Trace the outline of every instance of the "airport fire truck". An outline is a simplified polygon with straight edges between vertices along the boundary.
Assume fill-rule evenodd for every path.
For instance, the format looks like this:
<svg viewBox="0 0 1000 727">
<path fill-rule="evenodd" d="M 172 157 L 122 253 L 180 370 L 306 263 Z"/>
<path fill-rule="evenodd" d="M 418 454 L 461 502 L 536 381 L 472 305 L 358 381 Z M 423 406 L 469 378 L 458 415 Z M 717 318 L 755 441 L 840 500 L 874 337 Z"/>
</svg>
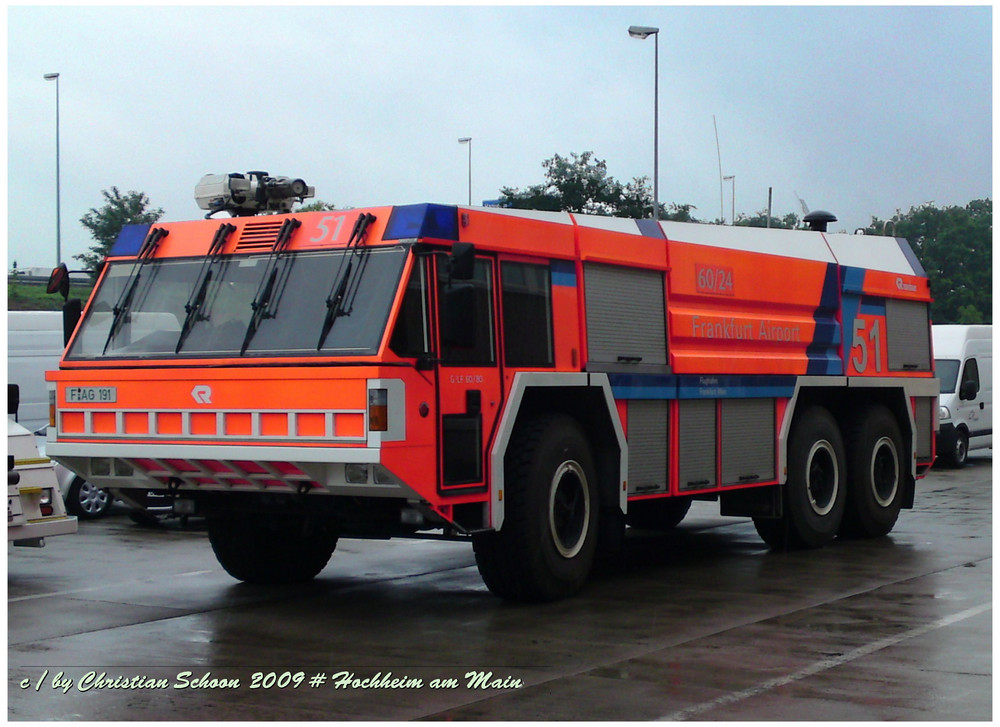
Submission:
<svg viewBox="0 0 1000 727">
<path fill-rule="evenodd" d="M 811 214 L 812 230 L 793 231 L 431 204 L 296 213 L 280 200 L 309 193 L 300 181 L 255 174 L 206 177 L 198 190 L 207 219 L 126 227 L 115 244 L 50 383 L 53 416 L 47 451 L 83 478 L 128 498 L 159 490 L 174 498 L 177 510 L 205 514 L 212 547 L 225 571 L 245 582 L 285 582 L 311 579 L 325 567 L 340 537 L 436 536 L 471 540 L 483 581 L 500 598 L 551 601 L 581 589 L 596 560 L 620 547 L 626 526 L 667 529 L 679 524 L 694 499 L 719 501 L 721 515 L 751 517 L 763 541 L 774 547 L 820 547 L 836 537 L 878 537 L 890 532 L 934 458 L 938 384 L 933 372 L 928 279 L 905 239 L 827 233 L 828 214 Z"/>
</svg>

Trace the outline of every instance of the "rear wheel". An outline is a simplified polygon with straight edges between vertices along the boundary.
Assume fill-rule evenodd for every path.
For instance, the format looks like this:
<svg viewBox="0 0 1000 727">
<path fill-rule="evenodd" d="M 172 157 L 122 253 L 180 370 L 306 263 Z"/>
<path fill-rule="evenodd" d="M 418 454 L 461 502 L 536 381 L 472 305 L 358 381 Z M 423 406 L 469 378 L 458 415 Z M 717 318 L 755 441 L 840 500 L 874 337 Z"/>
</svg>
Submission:
<svg viewBox="0 0 1000 727">
<path fill-rule="evenodd" d="M 793 425 L 788 447 L 788 478 L 784 487 L 784 513 L 781 519 L 754 518 L 754 524 L 763 540 L 772 547 L 815 548 L 825 545 L 835 537 L 842 522 L 846 499 L 844 480 L 846 469 L 843 441 L 836 421 L 825 408 L 817 406 L 804 411 Z"/>
<path fill-rule="evenodd" d="M 322 521 L 300 515 L 257 513 L 230 514 L 208 518 L 208 534 L 214 552 L 220 564 L 230 575 L 239 580 L 252 583 L 288 583 L 308 581 L 317 575 L 327 564 L 337 544 L 337 536 L 330 532 Z"/>
<path fill-rule="evenodd" d="M 475 535 L 473 540 L 477 564 L 485 583 L 494 594 L 505 599 L 527 601 L 549 601 L 575 594 L 585 583 L 594 561 L 598 532 L 598 499 L 595 470 L 586 439 L 578 424 L 568 416 L 555 415 L 542 418 L 521 430 L 512 440 L 505 470 L 505 517 L 500 531 Z"/>
<path fill-rule="evenodd" d="M 83 520 L 96 519 L 106 515 L 114 500 L 108 491 L 98 487 L 78 476 L 76 476 L 71 484 L 67 493 L 66 508 L 72 514 Z"/>
<path fill-rule="evenodd" d="M 846 511 L 841 531 L 844 535 L 860 537 L 879 537 L 891 531 L 899 515 L 904 493 L 904 475 L 902 467 L 904 450 L 903 439 L 897 422 L 889 410 L 883 406 L 874 406 L 863 412 L 851 430 L 847 447 L 850 479 Z"/>
</svg>

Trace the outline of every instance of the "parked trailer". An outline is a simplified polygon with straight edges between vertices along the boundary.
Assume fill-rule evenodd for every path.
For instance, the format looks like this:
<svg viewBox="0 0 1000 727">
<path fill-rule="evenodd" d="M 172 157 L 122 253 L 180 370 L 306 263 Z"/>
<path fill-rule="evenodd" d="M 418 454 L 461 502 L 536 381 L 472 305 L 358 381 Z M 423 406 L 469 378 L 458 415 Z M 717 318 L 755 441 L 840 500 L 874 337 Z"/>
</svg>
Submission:
<svg viewBox="0 0 1000 727">
<path fill-rule="evenodd" d="M 7 458 L 8 482 L 8 541 L 15 546 L 45 547 L 45 538 L 77 532 L 77 518 L 67 515 L 52 461 L 40 454 L 33 433 L 18 423 L 15 419 L 18 410 L 19 388 L 18 384 L 8 384 Z"/>
<path fill-rule="evenodd" d="M 775 547 L 819 547 L 840 536 L 877 537 L 889 532 L 933 460 L 938 408 L 931 350 L 928 279 L 904 239 L 609 218 L 576 214 L 421 204 L 337 211 L 245 216 L 126 228 L 114 247 L 57 372 L 49 373 L 55 416 L 48 447 L 53 456 L 101 487 L 159 489 L 176 497 L 176 506 L 206 514 L 211 543 L 222 566 L 240 581 L 281 582 L 311 579 L 325 567 L 340 537 L 383 537 L 430 534 L 471 539 L 481 574 L 492 592 L 510 600 L 550 600 L 581 589 L 596 558 L 616 550 L 627 524 L 667 529 L 681 521 L 693 499 L 718 500 L 723 515 L 751 516 L 763 540 Z"/>
</svg>

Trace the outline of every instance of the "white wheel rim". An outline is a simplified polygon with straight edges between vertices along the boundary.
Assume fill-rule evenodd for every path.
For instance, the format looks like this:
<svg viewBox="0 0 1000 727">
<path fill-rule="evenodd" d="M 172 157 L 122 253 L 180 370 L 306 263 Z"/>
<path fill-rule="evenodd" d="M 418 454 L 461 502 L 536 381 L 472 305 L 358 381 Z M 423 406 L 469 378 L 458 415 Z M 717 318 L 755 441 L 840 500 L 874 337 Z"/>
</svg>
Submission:
<svg viewBox="0 0 1000 727">
<path fill-rule="evenodd" d="M 80 505 L 84 512 L 91 514 L 95 514 L 101 511 L 105 506 L 109 497 L 108 493 L 88 482 L 81 484 L 79 500 Z"/>
<path fill-rule="evenodd" d="M 895 444 L 890 437 L 883 437 L 876 442 L 872 452 L 870 471 L 870 481 L 874 499 L 882 507 L 889 507 L 895 498 L 899 483 L 899 459 Z"/>
<path fill-rule="evenodd" d="M 590 520 L 590 495 L 586 476 L 580 464 L 570 459 L 559 466 L 553 476 L 550 487 L 548 517 L 552 541 L 561 556 L 568 559 L 575 557 L 582 549 L 587 540 Z"/>
<path fill-rule="evenodd" d="M 835 451 L 831 443 L 825 439 L 813 443 L 807 458 L 805 470 L 806 484 L 806 489 L 811 509 L 817 515 L 822 517 L 829 514 L 833 509 L 836 503 L 839 490 L 839 467 Z"/>
</svg>

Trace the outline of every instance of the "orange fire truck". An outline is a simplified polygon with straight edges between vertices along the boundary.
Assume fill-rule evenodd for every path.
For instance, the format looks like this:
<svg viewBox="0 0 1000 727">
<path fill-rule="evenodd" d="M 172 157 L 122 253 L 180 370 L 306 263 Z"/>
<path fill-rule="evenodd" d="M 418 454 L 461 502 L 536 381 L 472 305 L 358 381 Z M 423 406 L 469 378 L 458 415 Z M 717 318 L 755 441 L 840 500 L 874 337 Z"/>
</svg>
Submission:
<svg viewBox="0 0 1000 727">
<path fill-rule="evenodd" d="M 427 204 L 304 213 L 246 208 L 223 175 L 210 181 L 222 190 L 201 206 L 233 217 L 126 227 L 114 246 L 57 371 L 48 373 L 52 400 L 48 453 L 89 481 L 137 500 L 148 490 L 169 494 L 179 511 L 205 514 L 212 546 L 225 571 L 246 582 L 310 580 L 325 567 L 340 537 L 438 536 L 471 539 L 480 571 L 491 592 L 507 599 L 546 600 L 571 595 L 583 586 L 596 558 L 620 545 L 626 525 L 668 529 L 681 521 L 693 500 L 718 500 L 722 515 L 751 516 L 762 539 L 773 547 L 819 547 L 837 536 L 876 537 L 890 532 L 933 460 L 938 391 L 932 365 L 928 279 L 904 239 L 827 233 L 822 214 L 811 231 L 755 229 L 557 213 Z"/>
</svg>

